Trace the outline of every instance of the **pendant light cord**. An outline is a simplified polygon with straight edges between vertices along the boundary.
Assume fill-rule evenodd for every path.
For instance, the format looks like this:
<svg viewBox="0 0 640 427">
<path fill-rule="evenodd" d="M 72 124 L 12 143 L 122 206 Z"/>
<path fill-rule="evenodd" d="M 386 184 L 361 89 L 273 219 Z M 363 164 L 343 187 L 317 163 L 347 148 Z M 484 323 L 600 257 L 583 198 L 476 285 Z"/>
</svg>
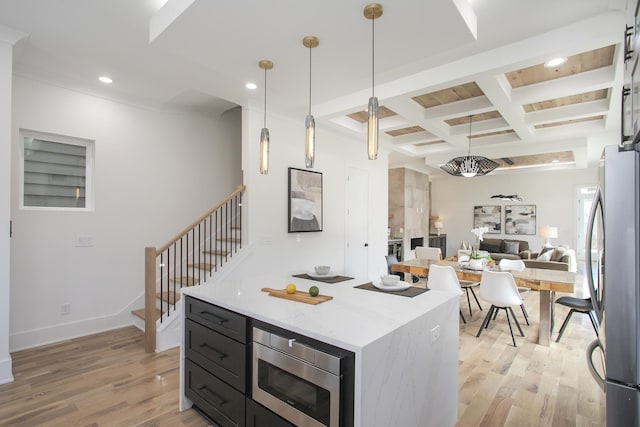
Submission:
<svg viewBox="0 0 640 427">
<path fill-rule="evenodd" d="M 310 42 L 309 49 L 309 111 L 308 115 L 311 115 L 311 102 L 312 86 L 311 88 L 312 82 L 312 47 Z"/>
<path fill-rule="evenodd" d="M 468 157 L 470 156 L 470 152 L 471 138 L 471 129 L 472 119 L 472 115 L 470 115 L 469 118 L 469 126 L 468 149 Z"/>
<path fill-rule="evenodd" d="M 375 13 L 372 9 L 372 20 L 371 18 L 372 24 L 372 97 L 375 97 Z"/>
<path fill-rule="evenodd" d="M 264 73 L 264 126 L 262 127 L 266 128 L 266 115 L 267 95 L 267 70 L 265 66 Z"/>
</svg>

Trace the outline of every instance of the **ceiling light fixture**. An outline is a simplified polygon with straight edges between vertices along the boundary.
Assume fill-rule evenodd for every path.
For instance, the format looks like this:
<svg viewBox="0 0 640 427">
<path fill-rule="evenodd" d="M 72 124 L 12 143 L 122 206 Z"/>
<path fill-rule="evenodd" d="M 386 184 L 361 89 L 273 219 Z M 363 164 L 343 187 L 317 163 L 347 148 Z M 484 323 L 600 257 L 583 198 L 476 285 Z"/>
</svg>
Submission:
<svg viewBox="0 0 640 427">
<path fill-rule="evenodd" d="M 559 66 L 567 62 L 567 58 L 561 57 L 557 57 L 559 58 L 554 58 L 546 62 L 545 62 L 544 66 L 548 68 L 551 68 Z"/>
<path fill-rule="evenodd" d="M 469 132 L 468 141 L 469 146 L 467 156 L 459 157 L 452 159 L 441 167 L 441 169 L 452 175 L 457 176 L 470 177 L 486 175 L 498 167 L 498 163 L 490 159 L 480 156 L 470 156 L 471 136 L 471 131 L 472 117 L 470 114 L 469 119 Z"/>
<path fill-rule="evenodd" d="M 315 121 L 313 116 L 311 113 L 311 98 L 312 80 L 311 76 L 312 68 L 312 49 L 319 45 L 319 39 L 314 36 L 308 36 L 303 38 L 303 45 L 309 49 L 309 109 L 305 121 L 306 136 L 305 139 L 305 166 L 308 168 L 313 168 L 315 156 Z"/>
<path fill-rule="evenodd" d="M 245 84 L 245 87 L 250 90 L 254 90 L 257 89 L 257 85 L 254 83 L 250 82 Z"/>
<path fill-rule="evenodd" d="M 258 62 L 259 68 L 264 69 L 264 122 L 260 137 L 260 174 L 268 174 L 269 164 L 269 152 L 270 138 L 269 131 L 266 125 L 266 121 L 267 79 L 267 70 L 273 69 L 273 62 L 268 60 L 262 60 Z"/>
<path fill-rule="evenodd" d="M 378 100 L 375 96 L 375 26 L 373 22 L 383 14 L 383 7 L 377 3 L 371 3 L 364 7 L 364 17 L 372 21 L 372 95 L 369 99 L 368 106 L 368 116 L 367 151 L 369 160 L 374 160 L 377 158 L 378 148 L 379 113 L 379 107 Z"/>
<path fill-rule="evenodd" d="M 110 77 L 106 76 L 101 76 L 97 79 L 103 83 L 107 84 L 111 84 L 113 81 Z"/>
</svg>

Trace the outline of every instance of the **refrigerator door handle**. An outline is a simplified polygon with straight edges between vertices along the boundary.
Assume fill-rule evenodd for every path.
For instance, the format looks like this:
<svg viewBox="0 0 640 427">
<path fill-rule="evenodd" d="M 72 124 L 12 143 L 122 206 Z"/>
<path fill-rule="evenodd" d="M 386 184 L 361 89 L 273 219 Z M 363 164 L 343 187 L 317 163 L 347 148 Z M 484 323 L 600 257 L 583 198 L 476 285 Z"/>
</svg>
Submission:
<svg viewBox="0 0 640 427">
<path fill-rule="evenodd" d="M 594 196 L 594 200 L 591 209 L 587 226 L 587 230 L 585 250 L 586 266 L 586 275 L 589 291 L 595 314 L 599 324 L 601 324 L 603 319 L 604 301 L 599 300 L 594 283 L 592 265 L 592 254 L 593 232 L 596 225 L 597 213 L 598 209 L 604 214 L 602 203 L 602 198 L 601 189 L 598 187 Z M 604 293 L 602 297 L 604 299 Z"/>
<path fill-rule="evenodd" d="M 586 351 L 587 359 L 587 363 L 589 371 L 603 392 L 605 391 L 605 386 L 606 382 L 604 378 L 600 375 L 595 367 L 593 360 L 595 350 L 599 348 L 603 350 L 599 339 L 596 339 L 589 344 Z M 604 359 L 601 364 L 604 368 Z"/>
</svg>

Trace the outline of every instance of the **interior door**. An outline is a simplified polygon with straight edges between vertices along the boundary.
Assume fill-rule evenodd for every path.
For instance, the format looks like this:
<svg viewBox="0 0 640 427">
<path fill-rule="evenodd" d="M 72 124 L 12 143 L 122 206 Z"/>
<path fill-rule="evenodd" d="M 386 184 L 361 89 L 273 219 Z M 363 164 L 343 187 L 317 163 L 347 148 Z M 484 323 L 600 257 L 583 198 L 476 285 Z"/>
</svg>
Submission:
<svg viewBox="0 0 640 427">
<path fill-rule="evenodd" d="M 368 195 L 369 189 L 369 178 L 368 171 L 352 167 L 347 168 L 346 196 L 345 245 L 345 274 L 352 277 L 363 278 L 368 278 L 368 225 L 369 199 Z"/>
</svg>

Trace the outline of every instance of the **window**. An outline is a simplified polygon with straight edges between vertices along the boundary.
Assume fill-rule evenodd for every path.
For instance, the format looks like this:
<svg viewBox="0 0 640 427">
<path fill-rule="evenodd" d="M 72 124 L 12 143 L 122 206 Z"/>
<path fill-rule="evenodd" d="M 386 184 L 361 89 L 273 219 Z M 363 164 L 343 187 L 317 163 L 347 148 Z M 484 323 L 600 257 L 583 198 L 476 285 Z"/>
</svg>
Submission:
<svg viewBox="0 0 640 427">
<path fill-rule="evenodd" d="M 93 160 L 94 141 L 24 130 L 20 130 L 20 134 L 23 145 L 22 150 L 23 158 L 22 206 L 26 208 L 66 208 L 84 210 L 92 210 L 93 206 L 92 188 Z"/>
</svg>

